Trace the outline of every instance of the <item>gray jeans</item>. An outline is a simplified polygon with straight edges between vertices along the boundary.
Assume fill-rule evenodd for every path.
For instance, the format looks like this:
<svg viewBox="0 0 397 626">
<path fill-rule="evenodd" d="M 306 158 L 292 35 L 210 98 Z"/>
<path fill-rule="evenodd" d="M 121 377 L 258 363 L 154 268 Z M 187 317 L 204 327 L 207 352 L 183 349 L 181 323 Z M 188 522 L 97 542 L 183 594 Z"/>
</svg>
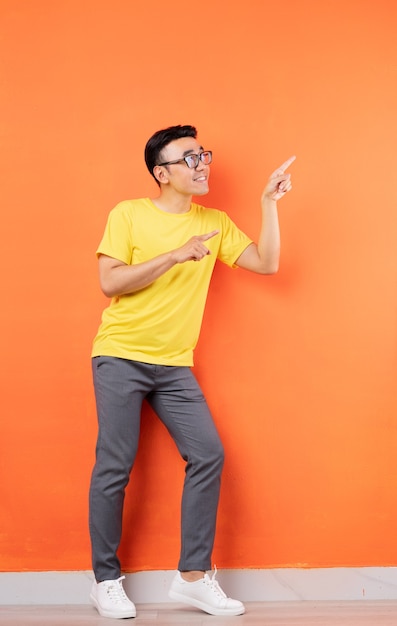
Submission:
<svg viewBox="0 0 397 626">
<path fill-rule="evenodd" d="M 220 479 L 224 460 L 223 447 L 202 392 L 189 367 L 160 366 L 112 357 L 94 357 L 93 362 L 93 374 L 99 426 L 96 454 L 96 463 L 93 470 L 90 489 L 90 527 L 93 567 L 97 581 L 115 579 L 120 576 L 120 563 L 117 553 L 121 537 L 124 496 L 137 451 L 140 429 L 141 407 L 145 398 L 164 424 L 175 442 L 182 457 L 186 461 L 181 516 L 181 550 L 178 569 L 182 571 L 211 569 L 211 557 L 213 546 L 220 487 Z"/>
</svg>

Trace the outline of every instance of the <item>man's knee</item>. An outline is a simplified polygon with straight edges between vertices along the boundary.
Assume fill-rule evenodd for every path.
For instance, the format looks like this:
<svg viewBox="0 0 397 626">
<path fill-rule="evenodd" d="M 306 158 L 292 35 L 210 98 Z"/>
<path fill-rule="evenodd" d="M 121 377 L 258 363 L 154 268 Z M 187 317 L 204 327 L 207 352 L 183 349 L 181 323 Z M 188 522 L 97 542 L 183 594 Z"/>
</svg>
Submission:
<svg viewBox="0 0 397 626">
<path fill-rule="evenodd" d="M 214 472 L 220 473 L 223 467 L 224 463 L 224 448 L 222 442 L 218 439 L 211 442 L 211 445 L 207 445 L 202 448 L 199 452 L 196 457 L 191 457 L 192 464 L 204 468 L 208 468 Z"/>
</svg>

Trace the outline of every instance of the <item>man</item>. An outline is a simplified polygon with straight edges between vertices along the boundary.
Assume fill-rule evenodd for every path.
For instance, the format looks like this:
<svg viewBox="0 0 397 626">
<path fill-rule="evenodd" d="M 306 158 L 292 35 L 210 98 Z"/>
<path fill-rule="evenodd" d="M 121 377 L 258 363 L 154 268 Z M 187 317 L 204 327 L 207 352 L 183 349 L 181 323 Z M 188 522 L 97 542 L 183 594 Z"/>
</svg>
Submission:
<svg viewBox="0 0 397 626">
<path fill-rule="evenodd" d="M 104 313 L 93 347 L 93 373 L 99 425 L 96 459 L 90 490 L 90 529 L 95 580 L 90 598 L 102 616 L 116 618 L 136 617 L 136 608 L 124 592 L 117 552 L 121 536 L 124 493 L 137 451 L 142 403 L 145 398 L 169 431 L 186 463 L 181 516 L 181 550 L 178 570 L 169 593 L 172 599 L 197 607 L 212 615 L 242 615 L 245 609 L 241 602 L 227 597 L 214 577 L 205 572 L 210 571 L 223 458 L 223 448 L 204 397 L 191 369 L 212 271 L 217 258 L 232 267 L 239 267 L 262 274 L 272 274 L 278 270 L 280 248 L 277 201 L 291 189 L 290 175 L 285 172 L 295 157 L 291 158 L 272 174 L 262 195 L 262 225 L 257 245 L 237 228 L 224 212 L 205 208 L 191 201 L 193 196 L 202 196 L 208 192 L 212 154 L 199 144 L 195 127 L 190 126 L 174 126 L 154 133 L 145 147 L 145 161 L 160 190 L 158 197 L 120 202 L 110 213 L 104 235 L 98 249 L 100 285 L 105 295 L 113 299 Z"/>
</svg>

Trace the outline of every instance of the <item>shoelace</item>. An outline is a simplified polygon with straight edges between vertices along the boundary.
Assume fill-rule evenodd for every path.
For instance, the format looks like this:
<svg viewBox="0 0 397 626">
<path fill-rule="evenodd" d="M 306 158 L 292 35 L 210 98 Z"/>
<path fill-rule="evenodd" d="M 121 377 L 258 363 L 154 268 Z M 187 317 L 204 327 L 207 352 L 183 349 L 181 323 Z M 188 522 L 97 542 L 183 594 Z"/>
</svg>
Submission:
<svg viewBox="0 0 397 626">
<path fill-rule="evenodd" d="M 111 602 L 116 604 L 121 603 L 128 599 L 125 592 L 123 587 L 121 581 L 125 579 L 125 576 L 123 576 L 118 579 L 114 581 L 108 585 L 106 591 L 108 595 Z"/>
<path fill-rule="evenodd" d="M 227 597 L 225 593 L 220 586 L 219 583 L 216 579 L 217 569 L 215 564 L 214 567 L 214 572 L 212 576 L 205 574 L 204 579 L 206 584 L 210 587 L 212 591 L 218 595 L 218 596 L 223 598 L 227 598 Z"/>
</svg>

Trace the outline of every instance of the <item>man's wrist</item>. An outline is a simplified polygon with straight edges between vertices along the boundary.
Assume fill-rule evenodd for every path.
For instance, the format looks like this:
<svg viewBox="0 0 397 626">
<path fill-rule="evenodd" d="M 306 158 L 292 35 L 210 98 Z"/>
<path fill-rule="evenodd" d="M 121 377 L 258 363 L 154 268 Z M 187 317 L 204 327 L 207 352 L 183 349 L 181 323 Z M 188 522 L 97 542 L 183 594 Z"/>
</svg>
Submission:
<svg viewBox="0 0 397 626">
<path fill-rule="evenodd" d="M 267 195 L 267 194 L 262 196 L 262 206 L 268 208 L 276 208 L 277 206 L 277 200 L 273 198 L 271 194 Z"/>
</svg>

